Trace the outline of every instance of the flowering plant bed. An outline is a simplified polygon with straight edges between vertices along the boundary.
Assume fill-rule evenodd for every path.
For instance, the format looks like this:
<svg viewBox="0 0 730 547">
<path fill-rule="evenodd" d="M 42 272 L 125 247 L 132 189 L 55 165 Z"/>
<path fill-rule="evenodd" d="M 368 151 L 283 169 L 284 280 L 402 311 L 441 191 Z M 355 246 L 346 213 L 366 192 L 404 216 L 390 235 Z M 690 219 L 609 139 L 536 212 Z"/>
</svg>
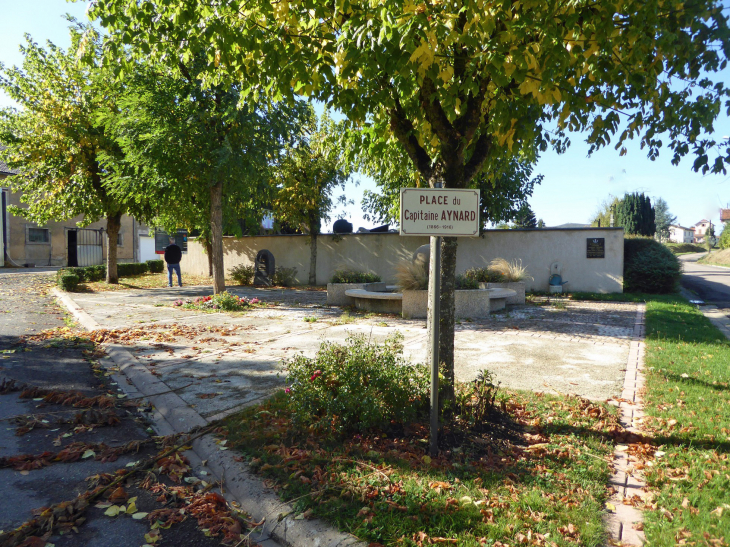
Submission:
<svg viewBox="0 0 730 547">
<path fill-rule="evenodd" d="M 198 310 L 241 311 L 256 307 L 262 307 L 263 305 L 258 298 L 249 299 L 225 292 L 210 296 L 197 297 L 193 299 L 180 299 L 173 302 L 173 307 L 180 307 L 186 309 Z"/>
</svg>

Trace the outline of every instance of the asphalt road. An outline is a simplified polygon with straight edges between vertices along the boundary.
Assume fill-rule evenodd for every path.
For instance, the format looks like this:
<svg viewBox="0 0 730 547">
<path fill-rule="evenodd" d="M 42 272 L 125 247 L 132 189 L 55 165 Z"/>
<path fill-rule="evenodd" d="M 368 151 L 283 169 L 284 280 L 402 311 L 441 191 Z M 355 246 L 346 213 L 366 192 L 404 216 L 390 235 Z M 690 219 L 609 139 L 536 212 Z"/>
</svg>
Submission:
<svg viewBox="0 0 730 547">
<path fill-rule="evenodd" d="M 37 398 L 21 398 L 18 391 L 0 392 L 0 545 L 18 545 L 5 535 L 39 514 L 38 509 L 74 499 L 89 488 L 87 478 L 102 473 L 114 473 L 128 464 L 159 451 L 154 445 L 147 445 L 138 452 L 124 454 L 114 461 L 103 462 L 87 456 L 69 463 L 52 462 L 37 469 L 19 470 L 6 459 L 21 455 L 61 451 L 73 443 L 102 443 L 114 447 L 136 440 L 145 441 L 149 438 L 143 413 L 119 403 L 114 410 L 120 422 L 114 427 L 93 426 L 85 428 L 74 422 L 78 409 L 45 402 Z M 53 274 L 0 274 L 0 383 L 10 380 L 58 392 L 79 392 L 88 397 L 105 394 L 116 397 L 117 387 L 103 374 L 93 368 L 92 344 L 61 338 L 30 340 L 26 336 L 65 325 L 65 315 L 45 290 L 53 283 Z M 135 520 L 129 515 L 114 517 L 104 515 L 105 509 L 93 506 L 86 511 L 73 532 L 60 535 L 55 527 L 50 536 L 26 545 L 40 546 L 52 543 L 57 547 L 138 547 L 147 543 L 144 535 L 150 532 L 150 522 L 145 519 Z M 163 532 L 163 545 L 180 545 L 200 547 L 216 547 L 221 542 L 206 536 L 193 519 L 188 519 Z M 149 512 L 161 507 L 151 492 L 130 481 L 124 485 L 128 496 L 138 496 L 138 512 Z M 22 434 L 15 416 L 23 418 L 32 415 L 40 420 L 29 432 Z"/>
<path fill-rule="evenodd" d="M 702 264 L 696 261 L 706 253 L 693 253 L 679 257 L 684 266 L 684 272 L 681 283 L 683 287 L 693 291 L 708 304 L 712 304 L 720 308 L 730 308 L 730 269 Z"/>
</svg>

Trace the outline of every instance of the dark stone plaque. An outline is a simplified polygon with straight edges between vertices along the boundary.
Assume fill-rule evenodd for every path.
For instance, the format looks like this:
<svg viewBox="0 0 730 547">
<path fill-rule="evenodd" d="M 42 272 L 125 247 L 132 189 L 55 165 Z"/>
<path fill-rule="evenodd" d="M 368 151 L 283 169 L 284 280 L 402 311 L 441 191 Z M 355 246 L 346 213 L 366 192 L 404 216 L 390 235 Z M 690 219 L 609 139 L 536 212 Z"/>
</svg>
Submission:
<svg viewBox="0 0 730 547">
<path fill-rule="evenodd" d="M 605 258 L 605 238 L 587 238 L 587 258 Z"/>
</svg>

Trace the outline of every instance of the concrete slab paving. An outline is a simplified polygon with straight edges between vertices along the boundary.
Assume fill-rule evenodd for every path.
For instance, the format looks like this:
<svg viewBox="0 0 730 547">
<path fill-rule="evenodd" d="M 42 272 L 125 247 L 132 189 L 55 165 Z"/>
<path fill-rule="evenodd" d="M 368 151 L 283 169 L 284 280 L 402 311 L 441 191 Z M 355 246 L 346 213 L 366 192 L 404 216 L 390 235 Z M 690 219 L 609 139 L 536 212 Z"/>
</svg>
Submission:
<svg viewBox="0 0 730 547">
<path fill-rule="evenodd" d="M 263 398 L 285 384 L 286 361 L 297 354 L 313 357 L 324 341 L 342 342 L 353 333 L 379 342 L 399 331 L 404 337 L 404 355 L 413 362 L 425 362 L 427 354 L 425 320 L 404 320 L 396 315 L 367 314 L 326 306 L 326 292 L 293 289 L 275 290 L 240 287 L 229 288 L 229 292 L 250 298 L 256 297 L 271 306 L 238 313 L 207 313 L 174 308 L 173 301 L 211 294 L 208 286 L 73 295 L 73 300 L 104 329 L 135 329 L 133 353 L 138 361 L 172 389 L 202 416 L 208 418 Z M 514 307 L 483 320 L 461 322 L 456 329 L 456 376 L 463 381 L 473 380 L 484 368 L 491 371 L 498 382 L 510 388 L 562 393 L 573 393 L 592 399 L 605 399 L 620 395 L 636 310 L 634 303 L 558 302 Z M 222 334 L 214 329 L 227 329 L 231 332 Z"/>
</svg>

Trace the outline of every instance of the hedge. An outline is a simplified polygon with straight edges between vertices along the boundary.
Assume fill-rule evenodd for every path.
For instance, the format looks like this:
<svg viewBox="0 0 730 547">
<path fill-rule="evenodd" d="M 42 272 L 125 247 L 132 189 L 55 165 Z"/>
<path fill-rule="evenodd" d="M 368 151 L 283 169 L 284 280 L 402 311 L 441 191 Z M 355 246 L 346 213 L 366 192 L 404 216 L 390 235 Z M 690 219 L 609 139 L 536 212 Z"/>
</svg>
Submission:
<svg viewBox="0 0 730 547">
<path fill-rule="evenodd" d="M 627 237 L 624 241 L 624 292 L 669 293 L 676 291 L 681 275 L 681 265 L 677 257 L 665 246 L 651 238 L 639 237 Z"/>
</svg>

